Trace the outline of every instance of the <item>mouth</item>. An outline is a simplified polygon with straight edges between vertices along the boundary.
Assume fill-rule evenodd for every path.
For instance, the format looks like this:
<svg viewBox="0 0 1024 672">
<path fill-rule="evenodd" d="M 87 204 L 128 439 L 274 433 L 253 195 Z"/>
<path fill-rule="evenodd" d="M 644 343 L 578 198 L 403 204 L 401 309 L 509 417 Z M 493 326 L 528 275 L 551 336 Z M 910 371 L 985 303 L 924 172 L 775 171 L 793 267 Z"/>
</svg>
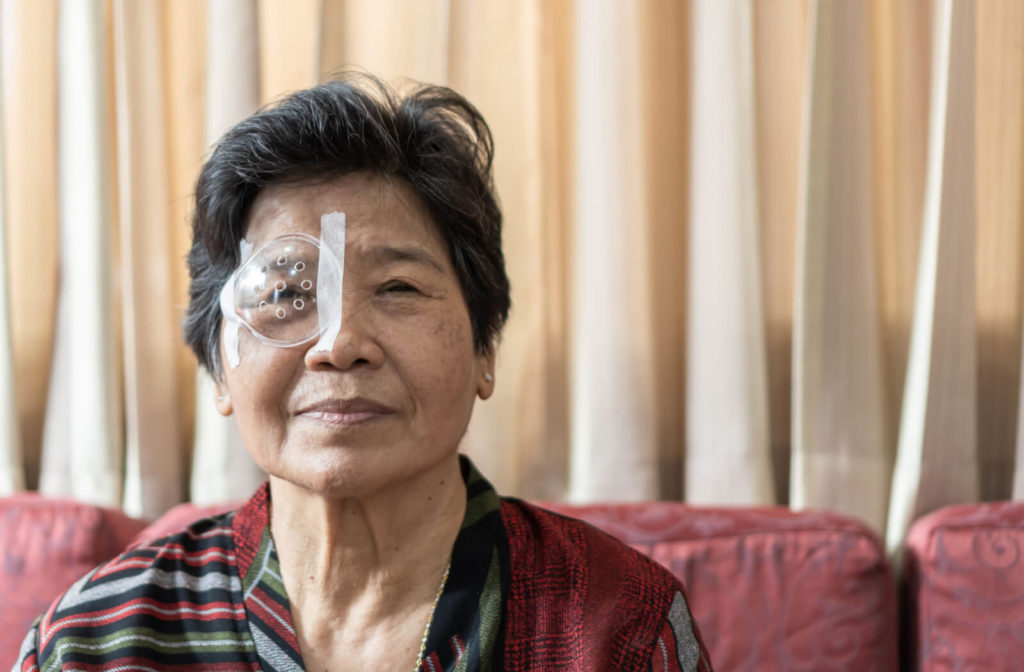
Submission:
<svg viewBox="0 0 1024 672">
<path fill-rule="evenodd" d="M 354 427 L 374 422 L 394 414 L 395 410 L 384 404 L 368 399 L 357 397 L 350 399 L 331 399 L 313 403 L 302 407 L 295 416 L 331 427 Z"/>
</svg>

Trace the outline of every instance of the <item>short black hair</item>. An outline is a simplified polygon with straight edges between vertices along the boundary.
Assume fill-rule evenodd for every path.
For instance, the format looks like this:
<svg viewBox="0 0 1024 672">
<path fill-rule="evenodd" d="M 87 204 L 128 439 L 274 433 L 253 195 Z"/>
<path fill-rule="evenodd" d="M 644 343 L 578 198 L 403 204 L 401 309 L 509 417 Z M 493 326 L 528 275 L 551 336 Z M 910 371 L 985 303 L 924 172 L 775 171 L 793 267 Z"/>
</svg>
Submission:
<svg viewBox="0 0 1024 672">
<path fill-rule="evenodd" d="M 262 189 L 272 184 L 318 183 L 361 170 L 407 181 L 426 204 L 447 245 L 469 314 L 476 352 L 491 352 L 511 309 L 510 291 L 501 244 L 502 217 L 492 178 L 493 140 L 488 126 L 478 110 L 461 95 L 446 87 L 421 84 L 402 96 L 378 78 L 360 72 L 309 89 L 298 91 L 259 111 L 230 129 L 217 143 L 201 171 L 196 185 L 191 247 L 187 258 L 190 275 L 189 300 L 183 335 L 202 366 L 218 380 L 221 374 L 219 345 L 221 318 L 218 293 L 239 262 L 239 247 L 253 201 Z"/>
</svg>

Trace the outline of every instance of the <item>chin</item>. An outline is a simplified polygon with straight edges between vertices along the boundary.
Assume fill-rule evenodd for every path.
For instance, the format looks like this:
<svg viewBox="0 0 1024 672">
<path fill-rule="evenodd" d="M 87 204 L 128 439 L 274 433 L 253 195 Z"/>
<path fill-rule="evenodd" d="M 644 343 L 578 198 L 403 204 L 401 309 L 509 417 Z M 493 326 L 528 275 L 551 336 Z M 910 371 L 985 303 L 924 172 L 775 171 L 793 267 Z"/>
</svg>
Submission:
<svg viewBox="0 0 1024 672">
<path fill-rule="evenodd" d="M 427 480 L 443 474 L 452 466 L 458 471 L 457 450 L 450 451 L 432 460 L 411 460 L 408 455 L 395 454 L 387 455 L 390 451 L 379 449 L 363 449 L 359 451 L 327 450 L 318 457 L 308 456 L 298 464 L 292 463 L 288 468 L 271 471 L 276 477 L 291 483 L 326 499 L 363 498 L 386 493 L 391 490 L 410 487 L 419 480 Z"/>
</svg>

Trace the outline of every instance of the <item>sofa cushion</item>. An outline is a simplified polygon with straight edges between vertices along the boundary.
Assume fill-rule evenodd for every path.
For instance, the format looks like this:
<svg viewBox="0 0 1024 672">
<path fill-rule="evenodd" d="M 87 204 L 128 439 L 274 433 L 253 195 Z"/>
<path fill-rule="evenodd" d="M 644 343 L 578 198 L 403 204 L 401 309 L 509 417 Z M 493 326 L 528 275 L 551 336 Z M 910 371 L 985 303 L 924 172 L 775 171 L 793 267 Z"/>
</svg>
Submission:
<svg viewBox="0 0 1024 672">
<path fill-rule="evenodd" d="M 933 672 L 955 670 L 996 672 L 1020 669 L 1024 658 L 1024 502 L 998 502 L 945 507 L 918 520 L 909 532 L 905 559 L 908 614 L 908 640 L 911 669 Z"/>
<path fill-rule="evenodd" d="M 898 668 L 897 617 L 894 585 L 879 538 L 863 525 L 843 516 L 816 512 L 794 512 L 780 508 L 705 508 L 670 502 L 576 506 L 549 503 L 546 507 L 587 521 L 622 540 L 669 568 L 686 586 L 691 607 L 717 672 L 749 671 L 875 670 L 895 672 Z"/>
<path fill-rule="evenodd" d="M 5 669 L 15 661 L 22 640 L 33 622 L 58 594 L 93 567 L 119 553 L 146 524 L 120 512 L 74 501 L 49 499 L 34 493 L 24 493 L 0 499 L 0 594 L 3 598 L 0 608 L 0 668 Z"/>
</svg>

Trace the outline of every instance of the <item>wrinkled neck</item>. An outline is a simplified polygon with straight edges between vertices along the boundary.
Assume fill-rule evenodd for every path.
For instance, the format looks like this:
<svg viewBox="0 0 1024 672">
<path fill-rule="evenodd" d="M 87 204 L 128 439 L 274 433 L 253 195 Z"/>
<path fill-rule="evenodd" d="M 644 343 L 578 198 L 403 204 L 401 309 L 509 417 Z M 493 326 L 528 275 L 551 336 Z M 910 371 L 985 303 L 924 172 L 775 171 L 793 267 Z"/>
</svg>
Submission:
<svg viewBox="0 0 1024 672">
<path fill-rule="evenodd" d="M 387 490 L 362 497 L 330 499 L 280 479 L 271 478 L 271 529 L 293 611 L 318 614 L 317 618 L 343 617 L 350 609 L 368 610 L 382 615 L 399 610 L 408 602 L 418 602 L 434 594 L 465 514 L 466 492 L 456 454 L 428 470 Z"/>
</svg>

